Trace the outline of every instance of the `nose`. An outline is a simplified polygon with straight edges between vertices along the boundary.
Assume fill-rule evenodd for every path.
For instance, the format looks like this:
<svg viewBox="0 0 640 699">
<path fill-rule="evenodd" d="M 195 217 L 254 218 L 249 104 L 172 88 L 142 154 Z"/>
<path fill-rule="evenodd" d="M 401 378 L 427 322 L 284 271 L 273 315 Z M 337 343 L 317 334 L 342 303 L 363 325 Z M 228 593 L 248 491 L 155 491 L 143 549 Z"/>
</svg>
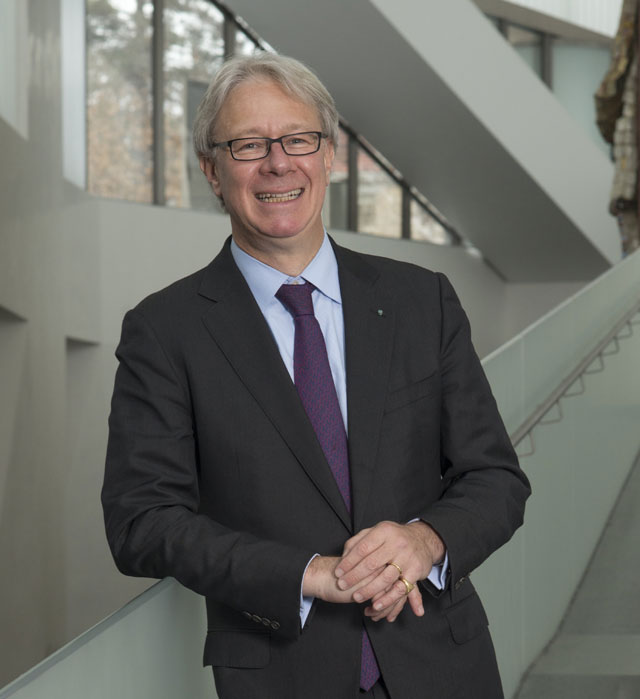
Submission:
<svg viewBox="0 0 640 699">
<path fill-rule="evenodd" d="M 262 167 L 263 171 L 273 173 L 280 175 L 284 174 L 294 168 L 291 156 L 287 155 L 284 150 L 281 143 L 272 143 L 269 154 L 262 160 L 263 165 Z"/>
</svg>

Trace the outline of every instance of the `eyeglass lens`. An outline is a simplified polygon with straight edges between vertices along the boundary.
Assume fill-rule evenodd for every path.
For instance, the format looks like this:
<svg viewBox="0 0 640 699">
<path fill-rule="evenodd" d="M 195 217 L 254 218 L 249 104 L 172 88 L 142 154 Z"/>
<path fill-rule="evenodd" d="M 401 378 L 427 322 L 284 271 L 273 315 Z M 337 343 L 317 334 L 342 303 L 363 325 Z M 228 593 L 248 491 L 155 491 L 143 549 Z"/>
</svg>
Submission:
<svg viewBox="0 0 640 699">
<path fill-rule="evenodd" d="M 233 156 L 238 159 L 247 160 L 257 159 L 265 157 L 269 152 L 271 144 L 275 142 L 281 143 L 283 150 L 289 155 L 304 155 L 316 152 L 319 148 L 320 134 L 316 132 L 302 132 L 304 133 L 288 134 L 277 139 L 263 138 L 250 138 L 234 139 L 231 143 L 231 151 Z"/>
</svg>

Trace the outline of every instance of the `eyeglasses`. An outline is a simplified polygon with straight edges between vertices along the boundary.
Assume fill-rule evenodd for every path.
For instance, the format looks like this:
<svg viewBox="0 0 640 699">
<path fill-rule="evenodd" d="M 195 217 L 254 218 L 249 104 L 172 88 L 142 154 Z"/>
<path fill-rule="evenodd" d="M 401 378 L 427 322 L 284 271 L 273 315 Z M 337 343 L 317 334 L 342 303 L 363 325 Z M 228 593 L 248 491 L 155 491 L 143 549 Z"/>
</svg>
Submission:
<svg viewBox="0 0 640 699">
<path fill-rule="evenodd" d="M 311 155 L 319 150 L 322 138 L 326 138 L 326 134 L 316 131 L 311 131 L 284 135 L 278 138 L 260 137 L 240 138 L 211 144 L 212 147 L 227 146 L 233 159 L 243 161 L 248 161 L 262 159 L 268 156 L 273 143 L 279 143 L 286 154 L 292 156 Z"/>
</svg>

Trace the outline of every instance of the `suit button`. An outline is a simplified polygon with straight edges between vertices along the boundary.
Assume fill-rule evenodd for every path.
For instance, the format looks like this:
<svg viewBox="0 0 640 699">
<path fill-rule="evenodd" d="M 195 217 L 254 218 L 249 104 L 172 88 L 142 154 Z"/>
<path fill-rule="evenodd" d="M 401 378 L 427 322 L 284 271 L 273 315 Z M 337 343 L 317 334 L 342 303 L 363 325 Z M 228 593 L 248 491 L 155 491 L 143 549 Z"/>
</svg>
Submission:
<svg viewBox="0 0 640 699">
<path fill-rule="evenodd" d="M 273 630 L 277 630 L 280 628 L 280 624 L 276 621 L 272 621 L 270 625 Z"/>
<path fill-rule="evenodd" d="M 262 618 L 262 624 L 266 626 L 270 626 L 271 625 L 271 621 L 270 620 L 266 618 Z"/>
<path fill-rule="evenodd" d="M 247 611 L 243 611 L 242 613 L 244 617 L 249 618 L 247 619 L 252 619 L 252 615 L 251 613 Z"/>
<path fill-rule="evenodd" d="M 261 617 L 255 614 L 252 614 L 251 617 L 253 621 L 257 623 L 261 623 L 262 620 Z"/>
</svg>

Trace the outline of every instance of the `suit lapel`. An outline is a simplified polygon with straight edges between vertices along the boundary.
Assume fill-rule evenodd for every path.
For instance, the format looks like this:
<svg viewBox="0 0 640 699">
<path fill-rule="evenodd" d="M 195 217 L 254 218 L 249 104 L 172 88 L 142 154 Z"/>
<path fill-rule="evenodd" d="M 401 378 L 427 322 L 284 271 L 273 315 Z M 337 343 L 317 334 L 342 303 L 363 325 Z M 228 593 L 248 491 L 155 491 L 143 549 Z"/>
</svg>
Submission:
<svg viewBox="0 0 640 699">
<path fill-rule="evenodd" d="M 296 457 L 304 470 L 348 529 L 352 530 L 351 519 L 309 420 L 268 326 L 243 277 L 234 262 L 227 243 L 222 251 L 205 271 L 199 293 L 215 302 L 202 318 L 206 328 L 232 367 Z"/>
<path fill-rule="evenodd" d="M 380 289 L 376 282 L 379 273 L 358 255 L 334 245 L 339 267 L 345 331 L 345 341 L 350 463 L 354 520 L 354 532 L 360 530 L 374 475 L 379 433 L 385 403 L 393 341 L 395 317 L 392 299 Z"/>
</svg>

